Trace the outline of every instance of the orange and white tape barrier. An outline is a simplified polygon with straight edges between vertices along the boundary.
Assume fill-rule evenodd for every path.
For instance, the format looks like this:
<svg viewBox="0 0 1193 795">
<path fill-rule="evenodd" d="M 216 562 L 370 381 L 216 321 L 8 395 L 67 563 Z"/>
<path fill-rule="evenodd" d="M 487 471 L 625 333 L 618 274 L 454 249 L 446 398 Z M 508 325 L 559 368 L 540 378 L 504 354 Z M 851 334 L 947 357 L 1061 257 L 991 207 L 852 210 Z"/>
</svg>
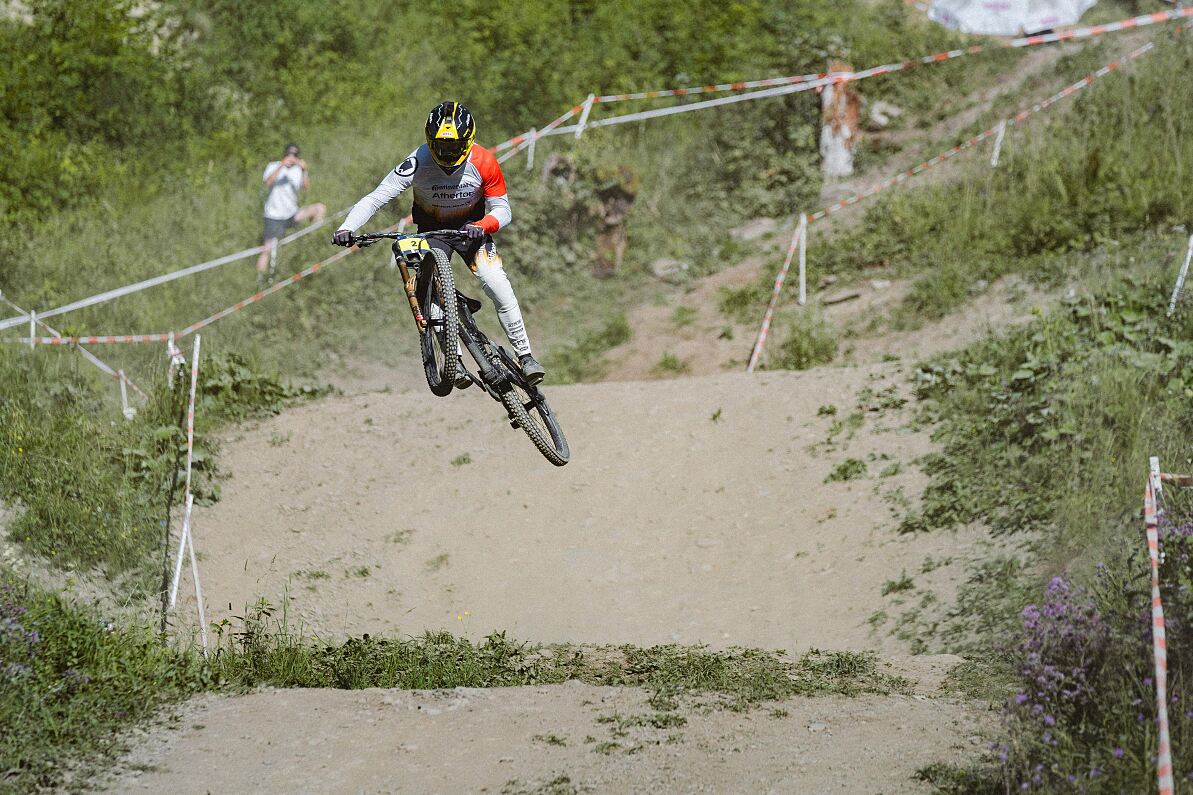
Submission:
<svg viewBox="0 0 1193 795">
<path fill-rule="evenodd" d="M 1144 511 L 1147 542 L 1151 573 L 1151 613 L 1157 714 L 1158 744 L 1156 762 L 1156 772 L 1159 795 L 1174 795 L 1174 779 L 1168 711 L 1167 681 L 1168 677 L 1166 628 L 1160 589 L 1159 567 L 1160 559 L 1158 521 L 1158 503 L 1162 495 L 1162 482 L 1170 482 L 1185 486 L 1193 485 L 1193 477 L 1161 473 L 1158 457 L 1151 457 L 1149 461 L 1150 471 L 1144 498 Z"/>
<path fill-rule="evenodd" d="M 86 349 L 80 346 L 76 348 L 84 359 L 100 370 L 118 381 L 120 386 L 122 399 L 122 411 L 125 417 L 131 420 L 136 414 L 135 408 L 131 407 L 127 398 L 127 389 L 130 388 L 142 398 L 147 400 L 148 396 L 141 388 L 125 375 L 124 370 L 116 370 Z M 19 313 L 26 314 L 25 310 L 10 300 L 0 290 L 0 300 Z M 51 334 L 57 336 L 58 332 L 39 317 L 35 320 L 36 325 L 42 327 Z"/>
<path fill-rule="evenodd" d="M 1054 43 L 1085 40 L 1111 33 L 1135 29 L 1193 17 L 1193 8 L 1179 8 L 1138 16 L 1100 25 L 1081 27 L 1061 32 L 1020 37 L 986 45 L 978 45 L 939 52 L 899 62 L 880 65 L 859 71 L 825 72 L 679 88 L 616 94 L 591 95 L 562 116 L 543 128 L 529 131 L 492 147 L 495 153 L 516 147 L 518 151 L 546 136 L 572 133 L 579 137 L 584 129 L 631 122 L 719 106 L 728 102 L 714 100 L 601 119 L 589 123 L 587 116 L 593 105 L 628 101 L 718 93 L 748 91 L 753 92 L 730 100 L 734 102 L 770 97 L 814 89 L 830 83 L 849 82 L 910 70 L 920 66 L 941 63 L 967 56 L 1000 49 L 1030 47 Z M 580 123 L 567 127 L 561 127 L 562 122 L 581 113 Z M 773 89 L 769 91 L 753 91 L 753 89 Z"/>
<path fill-rule="evenodd" d="M 110 344 L 173 343 L 243 309 L 256 303 L 271 295 L 316 273 L 354 253 L 358 249 L 352 248 L 340 251 L 327 258 L 224 309 L 192 324 L 179 331 L 150 334 L 84 336 L 37 336 L 22 338 L 0 338 L 0 343 L 12 343 L 38 345 L 63 346 L 90 344 Z M 397 227 L 390 227 L 386 231 L 403 228 L 410 219 L 405 217 Z"/>
<path fill-rule="evenodd" d="M 759 361 L 768 336 L 770 323 L 778 304 L 782 287 L 793 258 L 792 253 L 798 239 L 802 248 L 806 243 L 806 230 L 802 231 L 805 217 L 808 224 L 815 222 L 858 203 L 940 164 L 992 137 L 998 136 L 1010 125 L 1020 124 L 1033 115 L 1047 109 L 1059 101 L 1075 93 L 1154 49 L 1154 43 L 1149 42 L 1131 51 L 1120 60 L 1110 63 L 1043 100 L 1027 108 L 930 159 L 874 185 L 870 188 L 808 214 L 800 214 L 801 221 L 779 273 L 747 367 L 747 372 L 753 372 Z M 806 259 L 800 255 L 800 283 L 806 283 Z M 805 297 L 801 291 L 801 304 L 805 303 Z"/>
<path fill-rule="evenodd" d="M 179 279 L 207 271 L 259 254 L 263 247 L 256 246 L 244 250 L 172 272 L 100 293 L 48 310 L 36 312 L 36 317 L 43 319 L 63 314 L 110 301 Z M 347 214 L 349 210 L 345 209 L 293 233 L 275 242 L 275 246 L 283 246 L 295 241 L 338 218 Z M 14 327 L 29 322 L 33 312 L 27 312 L 23 315 L 0 320 L 0 330 Z"/>
</svg>

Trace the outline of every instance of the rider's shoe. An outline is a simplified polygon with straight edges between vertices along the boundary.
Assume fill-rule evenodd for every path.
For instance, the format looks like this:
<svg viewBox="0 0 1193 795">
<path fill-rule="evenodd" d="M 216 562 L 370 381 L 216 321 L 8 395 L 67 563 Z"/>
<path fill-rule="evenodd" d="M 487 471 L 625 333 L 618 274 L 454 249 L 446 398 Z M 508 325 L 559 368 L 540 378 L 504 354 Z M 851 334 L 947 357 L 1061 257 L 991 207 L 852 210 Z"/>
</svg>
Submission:
<svg viewBox="0 0 1193 795">
<path fill-rule="evenodd" d="M 466 389 L 472 385 L 472 380 L 466 371 L 461 357 L 453 387 L 458 390 Z"/>
<path fill-rule="evenodd" d="M 534 358 L 531 354 L 526 354 L 519 357 L 519 363 L 523 373 L 530 385 L 535 386 L 542 382 L 546 374 L 545 368 L 539 363 Z"/>
</svg>

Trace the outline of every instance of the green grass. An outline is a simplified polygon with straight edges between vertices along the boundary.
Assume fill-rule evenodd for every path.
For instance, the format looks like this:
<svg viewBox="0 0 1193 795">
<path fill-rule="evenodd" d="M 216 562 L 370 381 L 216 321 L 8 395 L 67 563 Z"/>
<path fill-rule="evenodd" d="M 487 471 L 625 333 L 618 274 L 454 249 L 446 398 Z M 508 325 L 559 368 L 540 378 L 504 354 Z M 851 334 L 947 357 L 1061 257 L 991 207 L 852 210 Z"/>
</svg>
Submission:
<svg viewBox="0 0 1193 795">
<path fill-rule="evenodd" d="M 664 352 L 656 366 L 656 370 L 661 373 L 676 375 L 684 374 L 690 370 L 690 365 L 687 361 L 682 359 L 670 352 Z"/>
<path fill-rule="evenodd" d="M 806 311 L 791 316 L 785 324 L 786 334 L 778 348 L 765 363 L 766 369 L 802 370 L 831 362 L 836 355 L 838 348 L 838 340 L 820 316 Z"/>
<path fill-rule="evenodd" d="M 181 423 L 187 379 L 176 379 L 174 393 L 161 388 L 131 423 L 118 416 L 104 395 L 107 387 L 79 357 L 66 358 L 51 351 L 28 351 L 0 345 L 0 500 L 19 507 L 8 529 L 9 536 L 24 550 L 60 567 L 100 568 L 108 577 L 122 582 L 122 596 L 146 596 L 160 586 L 152 565 L 163 544 L 162 527 L 175 467 L 186 447 Z M 219 498 L 219 481 L 213 432 L 231 422 L 274 413 L 296 400 L 325 394 L 326 390 L 297 388 L 283 384 L 276 375 L 258 371 L 242 356 L 210 352 L 200 367 L 194 458 L 196 500 L 202 504 Z M 176 482 L 175 506 L 182 487 Z"/>
<path fill-rule="evenodd" d="M 111 759 L 122 750 L 119 732 L 129 724 L 149 718 L 161 704 L 185 696 L 210 683 L 196 655 L 163 648 L 155 634 L 146 628 L 113 625 L 95 610 L 77 606 L 61 596 L 42 593 L 16 580 L 0 576 L 0 726 L 4 726 L 4 740 L 0 745 L 0 766 L 4 771 L 4 791 L 30 791 L 62 785 L 66 760 L 73 762 L 79 781 L 86 781 L 92 766 Z"/>
<path fill-rule="evenodd" d="M 855 458 L 848 458 L 835 466 L 825 478 L 825 483 L 850 481 L 865 477 L 867 473 L 867 466 L 865 461 Z"/>
<path fill-rule="evenodd" d="M 742 709 L 799 695 L 814 695 L 906 692 L 909 682 L 880 671 L 874 654 L 811 651 L 793 660 L 781 652 L 746 649 L 713 650 L 696 646 L 612 646 L 544 645 L 512 641 L 503 633 L 493 633 L 477 644 L 441 631 L 406 639 L 365 636 L 332 646 L 294 635 L 272 608 L 263 604 L 252 610 L 238 632 L 224 624 L 219 652 L 210 659 L 211 677 L 239 686 L 320 687 L 355 689 L 374 687 L 414 688 L 495 687 L 560 683 L 575 679 L 592 685 L 639 687 L 653 691 L 659 705 L 684 694 L 715 694 L 729 708 Z M 658 719 L 676 726 L 673 716 Z"/>
</svg>

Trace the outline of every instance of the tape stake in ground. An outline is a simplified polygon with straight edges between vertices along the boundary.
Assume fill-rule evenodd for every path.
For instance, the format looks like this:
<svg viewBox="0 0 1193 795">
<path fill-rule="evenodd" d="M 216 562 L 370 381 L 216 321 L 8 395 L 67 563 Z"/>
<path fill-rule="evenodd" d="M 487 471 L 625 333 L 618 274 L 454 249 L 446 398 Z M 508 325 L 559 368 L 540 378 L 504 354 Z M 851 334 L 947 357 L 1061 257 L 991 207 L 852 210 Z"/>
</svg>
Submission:
<svg viewBox="0 0 1193 795">
<path fill-rule="evenodd" d="M 579 140 L 586 126 L 595 98 L 595 94 L 589 94 L 582 106 L 581 115 L 575 130 L 575 138 Z"/>
<path fill-rule="evenodd" d="M 996 168 L 998 165 L 1007 125 L 1007 120 L 1003 119 L 996 127 L 997 132 L 990 161 L 991 168 Z"/>
<path fill-rule="evenodd" d="M 806 222 L 796 225 L 783 265 L 776 277 L 769 304 L 747 366 L 747 372 L 753 372 L 758 363 L 768 335 L 770 327 L 782 288 L 785 279 L 800 242 L 806 233 Z"/>
<path fill-rule="evenodd" d="M 192 515 L 193 503 L 192 480 L 193 462 L 195 405 L 196 401 L 199 360 L 201 345 L 201 335 L 196 335 L 192 356 L 190 388 L 187 412 L 186 442 L 187 448 L 184 488 L 185 500 L 185 508 L 169 605 L 172 610 L 176 604 L 183 555 L 189 553 L 201 632 L 203 653 L 207 654 L 208 644 L 205 614 L 196 556 L 194 551 Z"/>
<path fill-rule="evenodd" d="M 1172 293 L 1170 299 L 1167 311 L 1167 316 L 1171 317 L 1175 312 L 1180 293 L 1183 287 L 1189 268 L 1191 259 L 1193 259 L 1193 234 L 1189 239 L 1186 255 L 1182 266 L 1180 270 Z"/>
<path fill-rule="evenodd" d="M 1167 656 L 1165 622 L 1160 590 L 1159 571 L 1159 548 L 1157 502 L 1161 487 L 1161 480 L 1158 458 L 1152 457 L 1150 461 L 1150 470 L 1144 501 L 1146 533 L 1151 572 L 1152 628 L 1157 714 L 1158 744 L 1156 764 L 1159 795 L 1174 795 L 1174 782 L 1167 704 Z"/>
<path fill-rule="evenodd" d="M 799 282 L 799 287 L 798 302 L 801 306 L 806 304 L 807 297 L 806 292 L 806 247 L 807 225 L 808 222 L 806 214 L 801 214 L 797 231 L 799 239 L 798 256 Z"/>
</svg>

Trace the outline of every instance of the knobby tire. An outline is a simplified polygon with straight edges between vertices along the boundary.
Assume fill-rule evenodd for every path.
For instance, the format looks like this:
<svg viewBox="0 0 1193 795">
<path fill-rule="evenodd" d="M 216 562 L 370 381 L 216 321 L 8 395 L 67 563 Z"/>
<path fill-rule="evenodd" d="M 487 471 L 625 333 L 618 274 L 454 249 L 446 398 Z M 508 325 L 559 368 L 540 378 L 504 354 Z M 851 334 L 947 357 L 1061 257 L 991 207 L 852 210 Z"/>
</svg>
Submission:
<svg viewBox="0 0 1193 795">
<path fill-rule="evenodd" d="M 535 413 L 544 419 L 542 423 L 531 417 L 524 404 L 524 396 L 521 389 L 511 384 L 500 393 L 502 402 L 513 420 L 527 435 L 542 455 L 552 464 L 560 467 L 566 465 L 570 459 L 570 450 L 561 428 L 548 408 L 544 409 L 536 408 Z"/>
<path fill-rule="evenodd" d="M 432 247 L 429 257 L 423 259 L 424 266 L 433 259 L 434 266 L 424 289 L 425 300 L 420 301 L 428 323 L 421 333 L 421 349 L 427 383 L 433 394 L 446 397 L 452 390 L 459 371 L 459 358 L 456 351 L 460 323 L 453 275 L 448 255 Z M 437 304 L 442 311 L 442 326 L 431 325 L 431 304 Z M 443 354 L 443 366 L 438 365 L 435 354 L 436 343 Z"/>
</svg>

